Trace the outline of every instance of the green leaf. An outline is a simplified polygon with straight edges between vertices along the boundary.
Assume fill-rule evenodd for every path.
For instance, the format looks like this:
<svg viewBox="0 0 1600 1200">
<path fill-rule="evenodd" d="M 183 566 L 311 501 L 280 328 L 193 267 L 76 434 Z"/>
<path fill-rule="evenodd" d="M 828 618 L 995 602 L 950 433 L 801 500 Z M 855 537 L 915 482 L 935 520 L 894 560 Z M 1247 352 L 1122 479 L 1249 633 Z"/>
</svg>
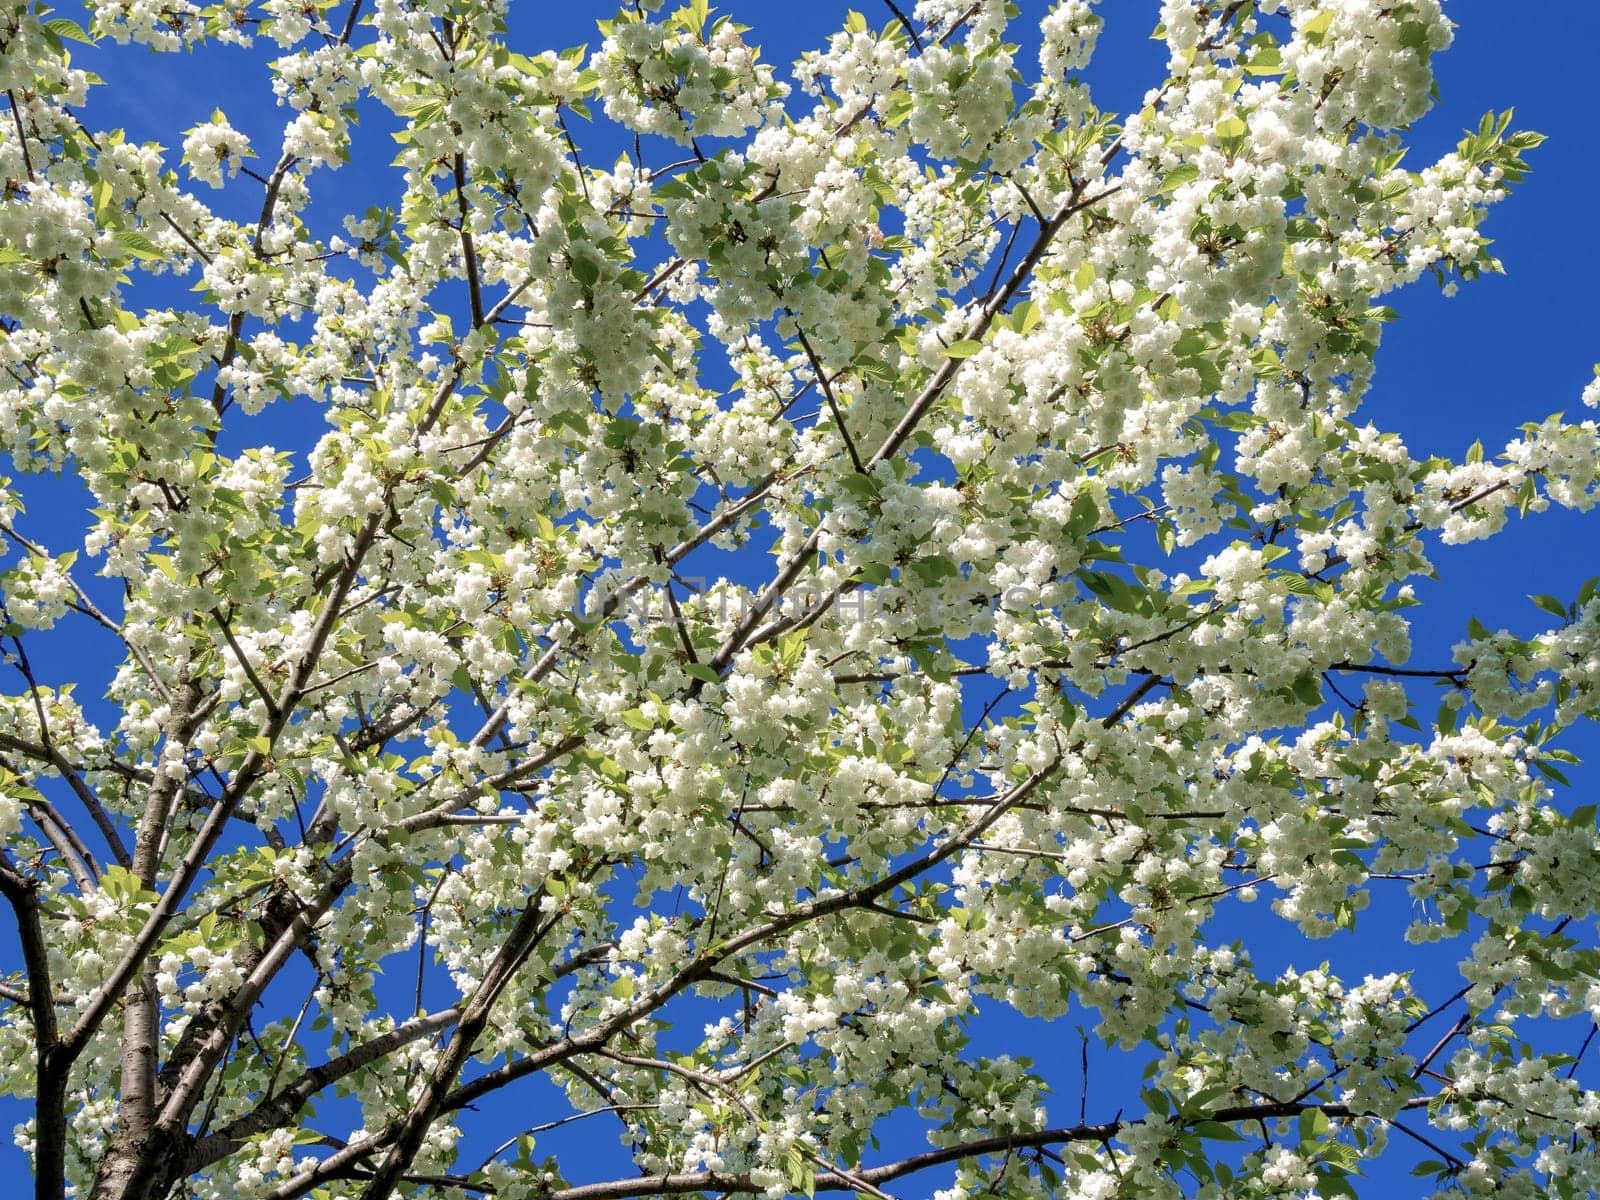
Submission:
<svg viewBox="0 0 1600 1200">
<path fill-rule="evenodd" d="M 882 384 L 893 385 L 899 380 L 899 374 L 892 365 L 881 360 L 867 356 L 863 356 L 852 363 L 852 367 L 858 375 Z"/>
<path fill-rule="evenodd" d="M 1320 1110 L 1314 1108 L 1303 1111 L 1299 1117 L 1299 1131 L 1302 1142 L 1319 1140 L 1327 1134 L 1330 1124 L 1327 1114 Z"/>
<path fill-rule="evenodd" d="M 1282 56 L 1277 46 L 1269 45 L 1256 50 L 1245 64 L 1243 68 L 1246 74 L 1252 76 L 1281 74 L 1283 70 Z"/>
<path fill-rule="evenodd" d="M 1316 1194 L 1325 1197 L 1342 1196 L 1357 1200 L 1357 1195 L 1343 1170 L 1333 1167 L 1325 1166 L 1316 1172 L 1318 1181 Z"/>
<path fill-rule="evenodd" d="M 943 357 L 954 359 L 964 359 L 976 354 L 982 349 L 982 343 L 978 341 L 969 339 L 963 339 L 952 343 L 943 350 Z"/>
<path fill-rule="evenodd" d="M 89 45 L 95 45 L 97 41 L 76 22 L 66 18 L 51 18 L 41 23 L 43 27 L 58 37 L 72 40 Z"/>
<path fill-rule="evenodd" d="M 1544 758 L 1533 758 L 1531 763 L 1540 773 L 1552 781 L 1565 786 L 1570 786 L 1570 780 L 1564 773 L 1552 765 Z"/>
<path fill-rule="evenodd" d="M 1207 1140 L 1236 1142 L 1246 1140 L 1237 1131 L 1227 1124 L 1209 1120 L 1204 1120 L 1196 1123 L 1193 1127 L 1195 1133 Z"/>
<path fill-rule="evenodd" d="M 1098 504 L 1090 488 L 1081 488 L 1075 496 L 1069 513 L 1066 531 L 1069 535 L 1075 538 L 1086 536 L 1099 523 L 1100 513 Z"/>
<path fill-rule="evenodd" d="M 574 256 L 571 262 L 571 270 L 575 279 L 586 288 L 592 288 L 598 281 L 600 274 L 600 268 L 594 261 L 586 257 Z"/>
<path fill-rule="evenodd" d="M 791 1190 L 804 1193 L 808 1198 L 815 1195 L 815 1175 L 814 1170 L 798 1147 L 792 1147 L 786 1152 L 783 1162 L 783 1171 Z"/>
<path fill-rule="evenodd" d="M 1333 21 L 1335 13 L 1331 9 L 1318 12 L 1300 26 L 1298 32 L 1307 42 L 1313 45 L 1320 45 Z"/>
<path fill-rule="evenodd" d="M 1567 619 L 1569 615 L 1567 607 L 1556 597 L 1545 594 L 1533 594 L 1528 597 L 1541 609 L 1563 620 Z"/>
<path fill-rule="evenodd" d="M 114 239 L 127 256 L 144 261 L 158 261 L 164 256 L 147 235 L 135 230 L 123 230 L 114 234 Z"/>
<path fill-rule="evenodd" d="M 871 586 L 880 586 L 889 580 L 892 575 L 892 568 L 882 563 L 866 563 L 857 568 L 855 576 L 861 583 Z"/>
<path fill-rule="evenodd" d="M 1157 191 L 1157 195 L 1169 195 L 1181 187 L 1199 178 L 1201 173 L 1199 167 L 1193 163 L 1185 162 L 1176 166 L 1164 176 Z"/>
<path fill-rule="evenodd" d="M 1222 141 L 1237 141 L 1243 139 L 1248 133 L 1248 126 L 1245 121 L 1236 116 L 1230 116 L 1218 122 L 1215 128 L 1217 138 Z"/>
<path fill-rule="evenodd" d="M 859 500 L 870 503 L 876 500 L 881 492 L 881 483 L 872 476 L 857 471 L 840 476 L 837 482 L 841 489 L 849 493 Z"/>
<path fill-rule="evenodd" d="M 1291 691 L 1294 697 L 1302 703 L 1314 707 L 1322 703 L 1323 695 L 1319 679 L 1313 674 L 1306 674 L 1297 678 L 1291 687 Z"/>
<path fill-rule="evenodd" d="M 910 570 L 927 586 L 936 586 L 947 579 L 960 576 L 960 570 L 956 563 L 948 556 L 935 554 L 916 558 L 910 564 Z"/>
</svg>

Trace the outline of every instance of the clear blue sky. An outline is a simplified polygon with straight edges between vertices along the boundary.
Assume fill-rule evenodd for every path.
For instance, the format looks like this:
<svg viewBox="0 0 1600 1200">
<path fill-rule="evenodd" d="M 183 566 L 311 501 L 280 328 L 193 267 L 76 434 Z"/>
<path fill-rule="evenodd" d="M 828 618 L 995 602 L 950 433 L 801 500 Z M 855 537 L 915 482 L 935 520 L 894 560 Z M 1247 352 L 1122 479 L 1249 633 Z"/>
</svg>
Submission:
<svg viewBox="0 0 1600 1200">
<path fill-rule="evenodd" d="M 1380 427 L 1400 432 L 1417 455 L 1432 452 L 1458 457 L 1477 438 L 1492 452 L 1522 424 L 1563 409 L 1576 416 L 1578 397 L 1600 352 L 1590 291 L 1600 276 L 1600 226 L 1591 212 L 1600 194 L 1600 140 L 1595 136 L 1594 55 L 1600 44 L 1600 9 L 1587 0 L 1547 0 L 1537 5 L 1455 0 L 1446 10 L 1459 25 L 1455 47 L 1436 60 L 1441 102 L 1414 132 L 1413 168 L 1447 150 L 1486 109 L 1516 106 L 1518 126 L 1548 133 L 1549 141 L 1532 155 L 1533 175 L 1492 215 L 1488 228 L 1509 274 L 1472 284 L 1447 301 L 1428 283 L 1389 300 L 1404 318 L 1388 328 L 1364 414 Z M 1543 617 L 1525 598 L 1531 592 L 1570 597 L 1585 578 L 1600 572 L 1600 525 L 1572 514 L 1555 511 L 1514 525 L 1502 538 L 1437 553 L 1441 582 L 1419 587 L 1414 662 L 1442 664 L 1473 614 L 1490 627 L 1532 630 Z M 180 147 L 184 131 L 220 105 L 269 162 L 286 112 L 273 106 L 269 81 L 257 55 L 214 46 L 191 56 L 161 56 L 110 46 L 80 54 L 109 84 L 93 93 L 85 115 L 93 127 L 126 124 L 132 137 Z M 1103 0 L 1107 29 L 1090 75 L 1100 106 L 1126 112 L 1160 77 L 1164 48 L 1147 39 L 1159 6 L 1151 0 Z M 1262 954 L 1313 965 L 1325 956 L 1356 976 L 1416 965 L 1424 996 L 1454 991 L 1453 941 L 1439 954 L 1421 954 L 1399 941 L 1400 912 L 1392 939 L 1369 913 L 1360 939 L 1304 945 L 1280 938 Z M 742 0 L 717 6 L 749 24 L 770 61 L 786 62 L 839 27 L 850 4 L 819 0 L 794 5 Z M 1077 1118 L 1078 1040 L 1071 1021 L 1043 1030 L 1010 1018 L 990 1018 L 977 1029 L 984 1050 L 1033 1054 L 1057 1085 L 1061 1121 Z M 606 4 L 525 2 L 513 15 L 513 48 L 527 51 L 597 42 L 593 21 L 611 13 Z M 324 211 L 359 209 L 393 193 L 396 185 L 359 160 L 355 168 L 314 179 Z M 1094 1051 L 1089 1119 L 1106 1119 L 1131 1098 L 1126 1069 L 1109 1050 Z M 591 1169 L 573 1168 L 574 1181 L 627 1172 L 611 1127 L 594 1122 L 563 1143 L 598 1156 Z M 1393 1163 L 1365 1186 L 1364 1195 L 1415 1194 L 1403 1147 Z M 47 671 L 54 678 L 104 679 L 106 661 L 67 657 Z M 45 511 L 44 498 L 77 503 L 73 493 L 33 484 L 30 519 Z M 19 1177 L 24 1170 L 19 1152 L 1 1138 L 0 1177 Z M 496 1133 L 538 1107 L 537 1098 L 513 1113 L 484 1113 Z M 853 0 L 875 25 L 889 18 L 881 0 Z M 17 962 L 8 920 L 0 937 L 0 964 Z M 315 431 L 284 428 L 279 445 L 303 444 Z M 367 130 L 383 159 L 393 152 L 379 130 Z M 1588 791 L 1598 775 L 1581 769 L 1573 782 Z M 1600 738 L 1571 746 L 1600 755 Z M 1036 15 L 1044 5 L 1024 0 L 1025 15 Z M 20 1107 L 3 1102 L 0 1124 Z M 922 1193 L 921 1178 L 903 1194 Z"/>
</svg>

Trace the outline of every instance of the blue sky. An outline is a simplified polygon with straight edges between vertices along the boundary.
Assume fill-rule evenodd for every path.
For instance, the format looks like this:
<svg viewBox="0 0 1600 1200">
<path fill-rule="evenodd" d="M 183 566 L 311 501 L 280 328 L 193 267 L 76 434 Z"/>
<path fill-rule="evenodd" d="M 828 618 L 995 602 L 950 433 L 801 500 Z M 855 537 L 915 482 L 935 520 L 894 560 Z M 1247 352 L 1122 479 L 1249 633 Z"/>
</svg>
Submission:
<svg viewBox="0 0 1600 1200">
<path fill-rule="evenodd" d="M 1400 432 L 1415 453 L 1460 456 L 1475 439 L 1493 451 L 1521 425 L 1562 409 L 1577 417 L 1578 397 L 1600 355 L 1590 292 L 1600 275 L 1600 226 L 1590 212 L 1600 190 L 1593 91 L 1600 8 L 1579 0 L 1546 0 L 1538 6 L 1456 0 L 1446 10 L 1459 25 L 1455 47 L 1436 60 L 1441 102 L 1413 133 L 1413 168 L 1446 151 L 1485 110 L 1516 107 L 1516 125 L 1550 135 L 1532 156 L 1533 174 L 1491 217 L 1488 228 L 1508 275 L 1486 277 L 1447 300 L 1427 283 L 1388 300 L 1403 318 L 1388 328 L 1364 415 L 1380 427 Z M 1436 552 L 1440 581 L 1419 586 L 1414 662 L 1441 665 L 1473 614 L 1490 627 L 1532 631 L 1545 619 L 1526 598 L 1530 592 L 1572 597 L 1583 580 L 1600 572 L 1600 541 L 1589 518 L 1557 511 L 1516 523 L 1499 539 Z M 85 115 L 92 126 L 126 125 L 131 137 L 179 147 L 183 131 L 221 106 L 269 161 L 286 111 L 273 106 L 268 76 L 257 66 L 264 55 L 211 46 L 191 56 L 153 56 L 143 51 L 110 47 L 81 54 L 109 83 L 92 95 Z M 1107 29 L 1089 76 L 1101 107 L 1124 112 L 1160 81 L 1164 48 L 1147 38 L 1159 7 L 1151 0 L 1103 0 Z M 1359 942 L 1300 944 L 1279 931 L 1260 954 L 1311 965 L 1327 956 L 1355 975 L 1416 966 L 1424 996 L 1454 991 L 1453 942 L 1426 954 L 1399 942 L 1400 911 L 1392 939 L 1370 914 Z M 1057 1119 L 1076 1119 L 1080 1044 L 1071 1019 L 1046 1030 L 1012 1018 L 990 1016 L 975 1029 L 985 1050 L 1033 1054 L 1064 1097 Z M 744 0 L 718 7 L 748 24 L 770 61 L 785 63 L 841 26 L 848 3 L 780 4 Z M 513 12 L 512 48 L 529 52 L 598 41 L 593 22 L 610 14 L 610 5 L 526 3 Z M 397 185 L 374 167 L 392 152 L 385 136 L 364 130 L 379 157 L 313 180 L 327 212 L 358 209 L 393 196 Z M 1091 1053 L 1091 1121 L 1133 1103 L 1125 1064 L 1098 1047 Z M 612 1173 L 627 1173 L 610 1127 L 593 1122 L 566 1142 L 614 1163 Z M 103 679 L 110 665 L 89 644 L 53 663 L 52 677 Z M 28 485 L 34 515 L 49 501 L 69 515 L 79 496 L 69 482 Z M 1375 1176 L 1364 1195 L 1415 1192 L 1399 1147 L 1394 1166 Z M 540 1104 L 537 1088 L 515 1113 L 485 1113 L 490 1138 Z M 0 1177 L 24 1171 L 19 1151 L 0 1145 Z M 276 433 L 279 445 L 303 444 L 315 430 L 284 427 Z M 853 0 L 875 25 L 890 17 L 882 2 Z M 0 939 L 0 965 L 17 961 L 8 927 Z M 1600 754 L 1600 740 L 1592 736 L 1568 746 Z M 1573 783 L 1589 791 L 1597 775 L 1580 769 Z M 599 1163 L 573 1179 L 599 1178 Z M 17 1109 L 0 1103 L 0 1123 Z M 1044 7 L 1027 0 L 1025 15 Z"/>
</svg>

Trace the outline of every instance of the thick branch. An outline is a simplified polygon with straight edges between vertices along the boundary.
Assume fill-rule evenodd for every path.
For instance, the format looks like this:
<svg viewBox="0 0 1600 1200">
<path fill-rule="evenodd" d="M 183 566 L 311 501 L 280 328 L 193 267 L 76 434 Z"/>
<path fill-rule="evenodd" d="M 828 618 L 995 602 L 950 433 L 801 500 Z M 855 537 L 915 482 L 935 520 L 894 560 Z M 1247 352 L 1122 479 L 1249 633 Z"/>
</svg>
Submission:
<svg viewBox="0 0 1600 1200">
<path fill-rule="evenodd" d="M 482 326 L 485 320 L 479 266 L 470 225 L 470 208 L 466 195 L 466 175 L 464 155 L 456 153 L 453 159 L 453 171 L 460 226 L 459 231 L 468 286 L 472 321 L 474 327 Z"/>
<path fill-rule="evenodd" d="M 304 1072 L 249 1113 L 196 1142 L 190 1153 L 186 1169 L 192 1172 L 202 1169 L 236 1151 L 253 1135 L 282 1127 L 292 1121 L 306 1102 L 319 1091 L 402 1047 L 453 1025 L 461 1016 L 461 1008 L 455 1007 L 409 1021 L 388 1032 L 361 1043 L 342 1055 Z"/>
<path fill-rule="evenodd" d="M 28 982 L 28 999 L 36 1061 L 35 1144 L 34 1167 L 36 1200 L 61 1200 L 65 1193 L 65 1096 L 68 1071 L 61 1054 L 46 943 L 38 900 L 38 882 L 17 872 L 9 862 L 0 862 L 0 890 L 14 911 Z"/>
</svg>

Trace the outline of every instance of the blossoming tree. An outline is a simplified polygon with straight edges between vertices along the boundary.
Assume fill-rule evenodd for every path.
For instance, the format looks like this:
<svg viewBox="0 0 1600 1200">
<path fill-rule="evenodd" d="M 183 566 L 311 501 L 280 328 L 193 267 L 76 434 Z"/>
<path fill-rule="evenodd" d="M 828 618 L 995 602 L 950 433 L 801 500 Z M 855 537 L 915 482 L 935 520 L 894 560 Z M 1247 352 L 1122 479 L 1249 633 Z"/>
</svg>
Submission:
<svg viewBox="0 0 1600 1200">
<path fill-rule="evenodd" d="M 1097 110 L 1080 78 L 1101 24 L 1084 0 L 1037 12 L 1038 63 L 1006 42 L 1017 9 L 999 0 L 888 3 L 797 63 L 793 92 L 729 15 L 638 0 L 607 21 L 592 53 L 517 45 L 498 0 L 225 3 L 101 0 L 82 23 L 14 0 L 0 13 L 0 436 L 12 475 L 70 472 L 89 490 L 90 510 L 26 511 L 18 484 L 0 490 L 7 681 L 0 699 L 0 882 L 17 934 L 0 1005 L 0 1085 L 32 1111 L 19 1130 L 41 1198 L 600 1197 L 801 1192 L 1106 1197 L 1340 1195 L 1382 1153 L 1465 1195 L 1594 1195 L 1600 1103 L 1571 1060 L 1600 1007 L 1596 814 L 1559 791 L 1564 732 L 1600 709 L 1600 597 L 1543 598 L 1549 619 L 1517 636 L 1473 627 L 1451 661 L 1408 665 L 1408 605 L 1437 545 L 1497 534 L 1510 514 L 1594 501 L 1597 426 L 1551 418 L 1464 462 L 1420 458 L 1357 416 L 1392 291 L 1431 275 L 1447 287 L 1497 267 L 1478 229 L 1539 140 L 1493 115 L 1437 163 L 1401 165 L 1451 29 L 1435 0 L 1166 1 L 1169 76 L 1125 117 Z M 201 40 L 277 43 L 272 85 L 291 113 L 281 145 L 260 159 L 221 110 L 171 155 L 110 126 L 77 42 L 179 51 Z M 1138 1107 L 1052 1100 L 1027 1060 L 971 1047 L 976 1012 L 1072 1015 L 1146 1073 Z M 1456 942 L 1462 987 L 1424 995 L 1405 970 L 1341 980 L 1306 939 L 1347 933 L 1382 889 L 1418 900 L 1410 940 Z M 394 130 L 393 205 L 331 219 L 313 196 L 355 148 Z M 51 664 L 70 636 L 116 647 L 103 699 L 76 694 Z M 623 1150 L 574 1160 L 539 1150 L 548 1129 L 619 1125 Z M 1257 969 L 1251 949 L 1277 925 L 1305 944 L 1290 970 Z"/>
</svg>

